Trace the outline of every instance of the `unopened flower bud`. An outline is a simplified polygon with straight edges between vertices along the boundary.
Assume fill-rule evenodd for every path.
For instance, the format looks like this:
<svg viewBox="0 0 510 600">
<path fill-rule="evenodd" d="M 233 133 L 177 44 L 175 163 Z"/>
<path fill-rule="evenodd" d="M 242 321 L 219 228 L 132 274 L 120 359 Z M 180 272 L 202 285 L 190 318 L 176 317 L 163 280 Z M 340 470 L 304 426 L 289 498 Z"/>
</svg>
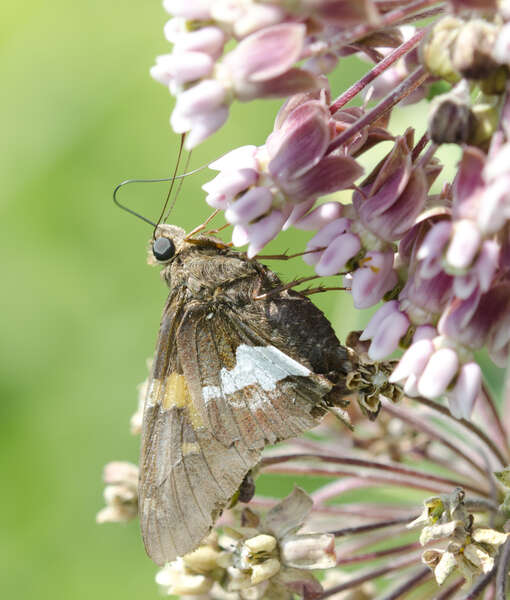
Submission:
<svg viewBox="0 0 510 600">
<path fill-rule="evenodd" d="M 492 57 L 492 51 L 498 35 L 500 28 L 482 19 L 473 19 L 466 23 L 460 28 L 453 47 L 451 58 L 453 68 L 463 76 L 469 79 L 484 79 L 499 66 Z"/>
<path fill-rule="evenodd" d="M 106 506 L 97 514 L 96 519 L 97 523 L 114 522 L 126 522 L 135 518 L 138 513 L 138 467 L 128 462 L 117 461 L 106 464 L 103 474 L 103 480 L 107 485 L 104 491 L 104 495 Z"/>
<path fill-rule="evenodd" d="M 501 95 L 505 91 L 509 73 L 507 65 L 501 65 L 492 71 L 489 75 L 479 82 L 480 87 L 483 93 L 489 95 Z"/>
<path fill-rule="evenodd" d="M 475 118 L 475 126 L 471 138 L 468 140 L 470 144 L 478 147 L 482 147 L 487 144 L 488 144 L 498 127 L 500 112 L 495 104 L 483 102 L 473 106 L 473 114 Z"/>
<path fill-rule="evenodd" d="M 461 81 L 451 92 L 436 97 L 431 106 L 428 127 L 428 132 L 432 141 L 438 144 L 447 143 L 465 143 L 473 136 L 476 122 L 470 105 L 469 90 L 465 81 Z"/>
<path fill-rule="evenodd" d="M 430 73 L 452 83 L 456 83 L 460 78 L 451 61 L 451 52 L 463 23 L 461 19 L 448 16 L 439 21 L 433 28 L 428 36 L 423 43 L 420 50 L 421 54 L 421 59 L 424 65 Z"/>
</svg>

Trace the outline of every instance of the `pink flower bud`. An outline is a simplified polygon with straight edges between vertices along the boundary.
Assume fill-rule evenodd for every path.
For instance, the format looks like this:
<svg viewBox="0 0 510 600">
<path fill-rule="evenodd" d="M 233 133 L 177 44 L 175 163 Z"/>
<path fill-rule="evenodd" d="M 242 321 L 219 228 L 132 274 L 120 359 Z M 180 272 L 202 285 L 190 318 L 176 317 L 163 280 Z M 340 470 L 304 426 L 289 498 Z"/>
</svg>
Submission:
<svg viewBox="0 0 510 600">
<path fill-rule="evenodd" d="M 308 230 L 320 229 L 324 227 L 329 223 L 340 218 L 343 212 L 343 204 L 336 202 L 327 202 L 322 204 L 307 214 L 298 219 L 294 224 L 297 229 Z"/>
<path fill-rule="evenodd" d="M 409 327 L 409 320 L 405 314 L 398 311 L 393 311 L 381 322 L 375 334 L 372 338 L 368 353 L 369 357 L 375 361 L 380 360 L 387 356 L 397 349 L 401 339 L 405 334 Z"/>
<path fill-rule="evenodd" d="M 234 246 L 243 246 L 249 242 L 249 237 L 248 226 L 241 225 L 237 225 L 233 227 L 232 236 L 232 242 Z"/>
<path fill-rule="evenodd" d="M 477 363 L 471 362 L 463 365 L 460 370 L 456 383 L 452 391 L 447 394 L 448 402 L 450 410 L 453 416 L 459 419 L 469 419 L 476 399 L 480 392 L 482 379 L 480 367 Z"/>
<path fill-rule="evenodd" d="M 358 253 L 362 245 L 359 239 L 355 234 L 349 233 L 344 233 L 333 240 L 328 246 L 322 254 L 315 268 L 317 274 L 321 276 L 329 276 L 339 273 L 344 267 L 346 262 Z"/>
<path fill-rule="evenodd" d="M 240 42 L 236 48 L 226 57 L 225 63 L 231 71 L 235 80 L 243 80 L 252 82 L 267 81 L 280 76 L 290 70 L 300 57 L 304 42 L 306 31 L 305 25 L 295 23 L 284 23 L 284 24 L 268 27 L 249 36 Z"/>
<path fill-rule="evenodd" d="M 258 254 L 266 244 L 274 238 L 281 230 L 282 226 L 286 219 L 286 215 L 278 210 L 274 210 L 270 214 L 253 224 L 249 225 L 247 229 L 250 241 L 247 253 L 248 258 L 252 258 Z"/>
<path fill-rule="evenodd" d="M 209 164 L 209 169 L 220 171 L 232 169 L 236 169 L 249 168 L 257 170 L 258 166 L 256 158 L 257 151 L 257 147 L 253 145 L 245 145 L 247 146 L 242 146 L 228 152 L 213 162 Z"/>
<path fill-rule="evenodd" d="M 246 10 L 244 15 L 234 20 L 234 33 L 237 38 L 243 38 L 251 34 L 256 31 L 278 24 L 285 18 L 285 14 L 283 10 L 274 6 L 251 3 L 250 7 Z"/>
<path fill-rule="evenodd" d="M 376 304 L 383 298 L 384 294 L 393 288 L 398 282 L 398 277 L 396 273 L 393 269 L 393 260 L 394 256 L 392 251 L 388 252 L 371 252 L 367 253 L 362 262 L 362 266 L 354 271 L 352 275 L 351 293 L 353 297 L 354 306 L 359 309 L 367 308 Z"/>
<path fill-rule="evenodd" d="M 483 195 L 477 217 L 477 221 L 483 233 L 489 235 L 498 231 L 502 228 L 506 221 L 510 219 L 510 171 L 509 174 L 495 180 L 488 185 Z"/>
<path fill-rule="evenodd" d="M 226 97 L 226 92 L 224 87 L 220 82 L 210 79 L 204 80 L 183 92 L 178 96 L 176 106 L 174 112 L 185 117 L 194 117 L 199 114 L 206 114 L 216 110 L 222 105 Z M 177 132 L 182 133 L 182 131 Z"/>
<path fill-rule="evenodd" d="M 288 229 L 292 226 L 296 226 L 296 222 L 300 220 L 314 205 L 316 200 L 314 198 L 310 198 L 292 207 L 292 210 L 287 220 L 284 224 L 282 228 L 284 231 Z M 318 227 L 312 227 L 312 229 L 316 229 Z"/>
<path fill-rule="evenodd" d="M 412 344 L 404 354 L 388 380 L 392 383 L 403 381 L 412 375 L 417 379 L 421 376 L 427 364 L 430 357 L 434 351 L 433 342 L 429 339 L 423 339 Z"/>
<path fill-rule="evenodd" d="M 476 220 L 481 196 L 483 192 L 485 185 L 482 174 L 486 161 L 485 154 L 479 149 L 472 147 L 465 147 L 453 188 L 453 198 L 454 196 L 452 215 L 454 220 L 467 219 Z"/>
<path fill-rule="evenodd" d="M 188 19 L 206 20 L 210 18 L 210 10 L 211 2 L 204 0 L 163 0 L 163 6 L 168 13 Z"/>
<path fill-rule="evenodd" d="M 434 277 L 428 279 L 421 276 L 422 269 L 419 266 L 414 272 L 410 274 L 407 282 L 399 295 L 401 306 L 405 306 L 405 310 L 410 314 L 415 323 L 424 322 L 418 315 L 414 315 L 416 309 L 435 315 L 439 315 L 443 310 L 452 296 L 452 288 L 453 278 L 442 271 Z"/>
<path fill-rule="evenodd" d="M 326 247 L 337 237 L 348 231 L 350 224 L 350 220 L 343 218 L 339 218 L 332 221 L 323 227 L 307 244 L 307 250 L 312 250 L 323 247 Z M 302 259 L 309 265 L 314 265 L 318 263 L 324 251 L 307 254 Z"/>
<path fill-rule="evenodd" d="M 273 196 L 269 188 L 263 187 L 256 187 L 249 190 L 233 203 L 229 207 L 225 212 L 225 217 L 227 221 L 235 225 L 242 224 L 247 224 L 265 214 L 271 207 Z"/>
<path fill-rule="evenodd" d="M 167 22 L 164 28 L 164 34 L 168 41 L 175 44 L 174 52 L 178 53 L 186 51 L 205 53 L 215 60 L 221 56 L 226 39 L 224 33 L 220 28 L 211 26 L 204 27 L 191 31 L 186 27 L 186 22 L 179 18 L 175 18 Z"/>
<path fill-rule="evenodd" d="M 238 169 L 222 171 L 213 179 L 202 186 L 202 189 L 207 192 L 206 202 L 215 208 L 226 209 L 228 202 L 240 193 L 255 184 L 258 178 L 258 173 L 252 169 L 247 168 L 245 169 Z"/>
<path fill-rule="evenodd" d="M 216 109 L 203 114 L 194 116 L 192 128 L 190 130 L 185 142 L 185 149 L 190 150 L 197 146 L 221 127 L 226 122 L 229 112 L 228 106 L 221 106 Z"/>
<path fill-rule="evenodd" d="M 398 301 L 393 300 L 383 304 L 374 314 L 360 336 L 360 341 L 364 341 L 372 339 L 375 335 L 384 320 L 391 314 L 398 312 Z"/>
<path fill-rule="evenodd" d="M 201 52 L 185 51 L 183 52 L 169 54 L 157 57 L 157 64 L 151 71 L 151 75 L 159 81 L 163 81 L 168 79 L 168 82 L 172 81 L 179 85 L 197 80 L 209 76 L 212 71 L 214 65 L 213 60 L 210 56 Z"/>
<path fill-rule="evenodd" d="M 299 93 L 312 91 L 321 89 L 323 85 L 323 81 L 318 77 L 307 71 L 297 68 L 293 68 L 284 73 L 272 79 L 257 81 L 252 81 L 233 77 L 231 81 L 233 91 L 236 97 L 242 101 L 249 101 L 258 98 L 275 98 L 289 96 Z"/>
<path fill-rule="evenodd" d="M 421 275 L 428 278 L 436 276 L 442 269 L 442 253 L 451 236 L 452 229 L 452 225 L 450 221 L 440 221 L 432 227 L 426 236 L 419 249 L 417 255 L 417 259 L 422 261 Z"/>
<path fill-rule="evenodd" d="M 327 155 L 315 166 L 299 177 L 295 178 L 277 181 L 281 188 L 292 202 L 299 202 L 309 198 L 317 197 L 343 189 L 347 188 L 352 185 L 357 178 L 362 174 L 363 170 L 361 166 L 352 158 L 348 156 L 339 156 Z"/>
<path fill-rule="evenodd" d="M 464 275 L 460 275 L 453 278 L 453 292 L 455 297 L 462 299 L 466 299 L 474 293 L 478 286 L 478 279 L 475 273 L 472 271 Z"/>
<path fill-rule="evenodd" d="M 268 168 L 272 176 L 276 178 L 285 179 L 298 177 L 313 167 L 322 159 L 330 141 L 330 132 L 329 123 L 331 117 L 326 107 L 318 101 L 310 101 L 299 106 L 291 112 L 281 127 L 273 132 L 267 140 L 266 147 L 271 158 Z"/>
<path fill-rule="evenodd" d="M 437 335 L 437 329 L 431 325 L 421 325 L 416 328 L 413 338 L 413 344 L 421 340 L 430 340 L 434 339 Z"/>
<path fill-rule="evenodd" d="M 430 358 L 418 382 L 418 390 L 421 395 L 432 400 L 442 395 L 456 374 L 459 366 L 459 361 L 456 352 L 450 348 L 441 348 L 434 353 Z"/>
<path fill-rule="evenodd" d="M 479 231 L 474 222 L 468 219 L 464 219 L 454 223 L 452 237 L 446 253 L 446 259 L 451 266 L 455 269 L 465 269 L 469 267 L 473 261 L 478 251 L 481 241 L 481 236 Z"/>
</svg>

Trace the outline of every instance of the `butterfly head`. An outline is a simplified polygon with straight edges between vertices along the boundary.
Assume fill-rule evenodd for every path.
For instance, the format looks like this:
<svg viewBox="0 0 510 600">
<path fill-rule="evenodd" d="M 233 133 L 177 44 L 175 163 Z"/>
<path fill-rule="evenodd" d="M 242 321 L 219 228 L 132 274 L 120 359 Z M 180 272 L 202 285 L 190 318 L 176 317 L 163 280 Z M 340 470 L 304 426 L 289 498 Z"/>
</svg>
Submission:
<svg viewBox="0 0 510 600">
<path fill-rule="evenodd" d="M 156 229 L 150 243 L 148 262 L 151 264 L 157 264 L 164 265 L 169 263 L 181 250 L 185 243 L 185 231 L 181 228 L 173 225 L 161 224 Z"/>
</svg>

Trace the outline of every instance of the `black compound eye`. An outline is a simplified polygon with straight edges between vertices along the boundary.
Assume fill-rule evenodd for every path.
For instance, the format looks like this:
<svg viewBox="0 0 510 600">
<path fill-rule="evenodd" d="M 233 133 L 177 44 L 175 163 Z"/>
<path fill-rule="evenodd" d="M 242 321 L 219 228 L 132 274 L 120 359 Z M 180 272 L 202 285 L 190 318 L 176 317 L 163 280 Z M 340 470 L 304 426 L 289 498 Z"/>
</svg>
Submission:
<svg viewBox="0 0 510 600">
<path fill-rule="evenodd" d="M 168 261 L 174 256 L 175 252 L 175 246 L 172 240 L 166 237 L 158 237 L 154 242 L 152 248 L 153 254 L 156 259 L 161 262 Z"/>
</svg>

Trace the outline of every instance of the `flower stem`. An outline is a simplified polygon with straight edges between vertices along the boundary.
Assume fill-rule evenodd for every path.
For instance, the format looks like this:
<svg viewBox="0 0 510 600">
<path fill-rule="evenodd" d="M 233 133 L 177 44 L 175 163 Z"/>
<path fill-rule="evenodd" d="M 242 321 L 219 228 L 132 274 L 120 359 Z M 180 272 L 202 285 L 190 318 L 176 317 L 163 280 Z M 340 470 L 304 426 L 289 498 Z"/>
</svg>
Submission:
<svg viewBox="0 0 510 600">
<path fill-rule="evenodd" d="M 335 40 L 336 47 L 345 45 L 361 39 L 385 27 L 393 26 L 412 15 L 414 15 L 423 9 L 436 5 L 445 3 L 436 0 L 416 0 L 413 2 L 406 2 L 394 10 L 385 14 L 379 19 L 371 23 L 363 23 L 339 35 Z"/>
<path fill-rule="evenodd" d="M 385 98 L 332 141 L 327 150 L 326 154 L 330 153 L 334 150 L 342 145 L 366 126 L 379 118 L 404 98 L 425 82 L 429 75 L 421 65 L 393 91 L 388 94 Z"/>
<path fill-rule="evenodd" d="M 501 419 L 498 411 L 495 405 L 492 395 L 490 391 L 485 383 L 483 383 L 482 388 L 482 394 L 489 411 L 491 418 L 492 416 L 493 423 L 497 429 L 498 435 L 505 447 L 506 452 L 510 455 L 510 449 L 508 444 L 508 440 L 509 436 Z"/>
<path fill-rule="evenodd" d="M 507 600 L 507 589 L 508 573 L 510 569 L 510 540 L 507 540 L 500 551 L 500 558 L 496 576 L 496 600 Z"/>
<path fill-rule="evenodd" d="M 357 563 L 375 560 L 388 556 L 398 554 L 412 550 L 417 550 L 421 548 L 420 542 L 418 542 L 407 544 L 388 549 L 376 551 L 340 559 L 337 561 L 337 565 L 357 564 Z"/>
<path fill-rule="evenodd" d="M 461 487 L 483 496 L 487 496 L 487 491 L 473 486 L 468 483 L 440 476 L 422 472 L 395 464 L 389 464 L 352 457 L 333 456 L 317 454 L 290 454 L 264 458 L 261 462 L 261 466 L 264 467 L 293 460 L 307 459 L 318 460 L 328 463 L 339 464 L 360 467 L 384 471 L 428 481 L 432 481 L 450 487 Z"/>
<path fill-rule="evenodd" d="M 496 568 L 493 568 L 490 572 L 479 578 L 473 587 L 469 590 L 467 594 L 462 597 L 461 600 L 475 600 L 479 598 L 479 594 L 488 586 L 494 576 L 496 572 Z"/>
<path fill-rule="evenodd" d="M 418 430 L 428 435 L 428 436 L 442 444 L 469 464 L 481 475 L 486 478 L 486 468 L 480 465 L 471 457 L 464 452 L 459 444 L 450 441 L 439 431 L 422 419 L 415 417 L 413 413 L 402 408 L 393 406 L 390 402 L 384 401 L 383 408 L 393 416 L 407 423 Z"/>
<path fill-rule="evenodd" d="M 402 478 L 368 474 L 364 474 L 359 476 L 376 484 L 399 487 L 405 487 L 417 490 L 423 490 L 435 493 L 446 493 L 445 487 L 437 484 L 428 483 L 425 481 L 415 481 Z M 345 470 L 308 467 L 302 465 L 293 467 L 281 466 L 276 466 L 270 467 L 264 472 L 269 473 L 287 475 L 301 475 L 331 477 L 349 477 L 353 475 L 352 471 Z M 467 484 L 459 483 L 454 487 L 462 487 L 483 495 L 486 493 Z M 450 490 L 452 484 L 447 486 Z"/>
<path fill-rule="evenodd" d="M 322 595 L 317 598 L 317 600 L 322 600 L 342 591 L 354 588 L 366 582 L 377 578 L 388 573 L 402 569 L 415 564 L 419 561 L 419 555 L 412 558 L 396 562 L 395 562 L 390 565 L 369 571 L 339 585 L 333 587 L 325 591 Z"/>
<path fill-rule="evenodd" d="M 352 527 L 345 528 L 338 530 L 330 531 L 329 533 L 333 534 L 336 538 L 360 534 L 398 525 L 411 523 L 416 517 L 409 517 L 378 522 Z"/>
<path fill-rule="evenodd" d="M 481 429 L 466 419 L 456 419 L 451 413 L 448 408 L 421 396 L 418 396 L 411 399 L 430 408 L 448 417 L 458 423 L 459 423 L 478 437 L 491 451 L 500 463 L 502 467 L 507 465 L 507 460 L 500 450 L 495 444 L 492 439 L 487 436 Z"/>
<path fill-rule="evenodd" d="M 428 29 L 422 29 L 408 40 L 399 46 L 378 63 L 364 76 L 338 97 L 330 106 L 330 112 L 333 114 L 355 97 L 363 89 L 376 78 L 405 54 L 418 45 L 425 35 Z"/>
<path fill-rule="evenodd" d="M 380 600 L 396 600 L 401 597 L 408 592 L 416 587 L 423 582 L 423 580 L 427 579 L 432 577 L 432 572 L 428 567 L 424 567 L 419 569 L 415 574 L 395 588 L 387 594 L 381 597 Z"/>
<path fill-rule="evenodd" d="M 461 578 L 437 595 L 435 600 L 447 600 L 453 596 L 464 583 L 464 579 Z"/>
<path fill-rule="evenodd" d="M 416 161 L 424 147 L 426 146 L 429 141 L 429 137 L 428 132 L 425 132 L 417 143 L 413 149 L 412 154 L 412 160 L 413 164 Z"/>
</svg>

